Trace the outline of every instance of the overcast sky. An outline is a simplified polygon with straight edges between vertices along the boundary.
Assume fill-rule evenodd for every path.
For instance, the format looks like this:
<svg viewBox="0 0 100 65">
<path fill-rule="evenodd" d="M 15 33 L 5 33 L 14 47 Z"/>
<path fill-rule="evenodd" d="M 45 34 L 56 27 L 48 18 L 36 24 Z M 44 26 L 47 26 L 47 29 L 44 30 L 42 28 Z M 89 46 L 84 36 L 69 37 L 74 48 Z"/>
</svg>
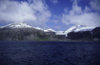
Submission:
<svg viewBox="0 0 100 65">
<path fill-rule="evenodd" d="M 53 28 L 55 30 L 65 30 L 74 25 L 82 25 L 89 26 L 93 27 L 100 26 L 100 0 L 0 0 L 0 26 L 5 25 L 11 23 L 17 23 L 24 22 L 30 25 L 35 26 L 41 27 L 45 29 L 48 28 Z"/>
</svg>

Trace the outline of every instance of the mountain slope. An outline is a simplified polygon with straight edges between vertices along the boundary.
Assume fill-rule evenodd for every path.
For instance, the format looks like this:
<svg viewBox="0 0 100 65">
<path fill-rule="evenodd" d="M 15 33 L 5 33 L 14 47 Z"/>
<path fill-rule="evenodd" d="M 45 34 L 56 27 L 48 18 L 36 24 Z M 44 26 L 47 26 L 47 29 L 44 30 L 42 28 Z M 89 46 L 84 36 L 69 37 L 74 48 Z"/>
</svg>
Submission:
<svg viewBox="0 0 100 65">
<path fill-rule="evenodd" d="M 30 40 L 38 40 L 36 41 L 42 40 L 46 41 L 49 40 L 47 41 L 53 40 L 51 41 L 56 40 L 56 41 L 59 40 L 66 40 L 66 41 L 70 39 L 71 40 L 95 40 L 93 39 L 97 40 L 100 40 L 100 27 L 96 28 L 98 27 L 94 28 L 96 27 L 89 27 L 80 25 L 74 26 L 73 26 L 67 30 L 65 31 L 56 31 L 52 29 L 49 29 L 45 30 L 39 27 L 33 27 L 29 25 L 28 25 L 25 23 L 13 23 L 15 24 L 11 24 L 4 26 L 0 27 L 0 40 L 27 40 L 25 41 Z"/>
<path fill-rule="evenodd" d="M 0 27 L 0 40 L 39 40 L 37 41 L 42 40 L 50 40 L 48 41 L 52 40 L 56 40 L 59 39 L 59 40 L 63 38 L 58 38 L 55 33 L 56 33 L 56 31 L 52 29 L 43 30 L 42 28 L 37 27 L 33 27 L 29 25 L 28 25 L 25 23 L 13 23 L 15 24 L 11 24 L 4 26 Z"/>
<path fill-rule="evenodd" d="M 76 28 L 68 33 L 67 35 L 67 39 L 68 38 L 72 40 L 91 40 L 100 41 L 100 27 L 81 27 L 79 28 L 80 27 Z"/>
<path fill-rule="evenodd" d="M 76 25 L 78 26 L 73 26 L 64 32 L 66 35 L 66 37 L 68 33 L 73 32 L 78 32 L 87 31 L 91 31 L 96 27 L 91 27 L 80 25 Z"/>
</svg>

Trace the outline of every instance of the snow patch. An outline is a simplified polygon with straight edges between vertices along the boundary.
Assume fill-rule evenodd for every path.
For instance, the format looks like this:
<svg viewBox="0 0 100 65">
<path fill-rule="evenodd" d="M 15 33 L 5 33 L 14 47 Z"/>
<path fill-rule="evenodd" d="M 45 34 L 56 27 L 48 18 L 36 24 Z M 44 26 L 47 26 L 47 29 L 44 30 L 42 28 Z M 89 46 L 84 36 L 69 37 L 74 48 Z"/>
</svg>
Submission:
<svg viewBox="0 0 100 65">
<path fill-rule="evenodd" d="M 56 35 L 65 35 L 64 31 L 58 31 L 57 30 Z"/>
<path fill-rule="evenodd" d="M 44 30 L 42 28 L 38 27 L 32 27 L 38 30 Z"/>
</svg>

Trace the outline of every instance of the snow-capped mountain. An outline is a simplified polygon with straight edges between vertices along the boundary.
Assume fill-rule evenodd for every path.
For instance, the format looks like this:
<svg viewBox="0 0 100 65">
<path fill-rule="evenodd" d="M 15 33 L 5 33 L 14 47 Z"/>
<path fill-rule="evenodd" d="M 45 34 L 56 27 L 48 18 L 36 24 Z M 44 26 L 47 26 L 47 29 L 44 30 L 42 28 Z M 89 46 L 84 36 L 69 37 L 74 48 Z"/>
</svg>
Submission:
<svg viewBox="0 0 100 65">
<path fill-rule="evenodd" d="M 39 27 L 33 27 L 25 23 L 21 22 L 22 23 L 14 23 L 3 26 L 0 27 L 1 28 L 12 28 L 10 29 L 19 28 L 33 28 L 37 30 L 41 30 L 45 32 L 57 32 L 55 30 L 51 29 L 47 29 L 45 30 Z"/>
<path fill-rule="evenodd" d="M 64 31 L 56 31 L 52 29 L 47 29 L 45 30 L 39 27 L 33 27 L 25 23 L 21 22 L 22 23 L 16 23 L 10 24 L 0 27 L 1 28 L 12 28 L 10 29 L 19 28 L 33 28 L 37 30 L 41 30 L 45 32 L 55 32 L 56 35 L 63 35 L 67 36 L 68 33 L 73 32 L 86 31 L 90 31 L 94 29 L 96 27 L 89 27 L 81 25 L 78 25 L 70 27 L 68 30 Z"/>
<path fill-rule="evenodd" d="M 67 33 L 72 32 L 80 28 L 81 28 L 85 26 L 78 25 L 77 26 L 73 26 L 71 27 L 67 30 L 64 32 Z"/>
<path fill-rule="evenodd" d="M 65 31 L 56 31 L 52 29 L 49 29 L 45 30 L 39 27 L 33 27 L 25 23 L 12 23 L 14 24 L 9 24 L 5 26 L 0 27 L 0 40 L 43 40 L 41 39 L 46 40 L 44 39 L 53 40 L 60 40 L 75 39 L 79 39 L 77 40 L 81 39 L 84 40 L 82 39 L 87 40 L 87 39 L 91 40 L 92 38 L 92 40 L 96 38 L 96 40 L 100 39 L 100 34 L 99 30 L 100 32 L 100 27 L 90 27 L 81 25 L 73 26 L 67 30 Z"/>
<path fill-rule="evenodd" d="M 65 33 L 67 37 L 67 34 L 71 32 L 75 32 L 86 31 L 91 31 L 96 27 L 91 27 L 80 25 L 76 25 L 78 26 L 73 26 L 64 32 L 64 35 Z"/>
<path fill-rule="evenodd" d="M 19 28 L 31 28 L 33 27 L 25 23 L 21 22 L 22 23 L 15 23 L 6 25 L 1 27 L 2 28 L 12 28 L 10 29 Z"/>
</svg>

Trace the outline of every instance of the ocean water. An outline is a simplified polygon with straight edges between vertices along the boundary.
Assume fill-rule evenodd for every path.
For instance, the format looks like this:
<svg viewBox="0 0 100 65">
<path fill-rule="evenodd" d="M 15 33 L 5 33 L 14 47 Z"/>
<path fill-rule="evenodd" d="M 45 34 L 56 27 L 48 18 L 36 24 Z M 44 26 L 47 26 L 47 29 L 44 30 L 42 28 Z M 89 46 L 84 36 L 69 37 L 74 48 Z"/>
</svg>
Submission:
<svg viewBox="0 0 100 65">
<path fill-rule="evenodd" d="M 100 65 L 100 43 L 98 42 L 39 42 L 33 41 L 35 42 L 18 41 L 0 41 L 0 65 Z"/>
</svg>

